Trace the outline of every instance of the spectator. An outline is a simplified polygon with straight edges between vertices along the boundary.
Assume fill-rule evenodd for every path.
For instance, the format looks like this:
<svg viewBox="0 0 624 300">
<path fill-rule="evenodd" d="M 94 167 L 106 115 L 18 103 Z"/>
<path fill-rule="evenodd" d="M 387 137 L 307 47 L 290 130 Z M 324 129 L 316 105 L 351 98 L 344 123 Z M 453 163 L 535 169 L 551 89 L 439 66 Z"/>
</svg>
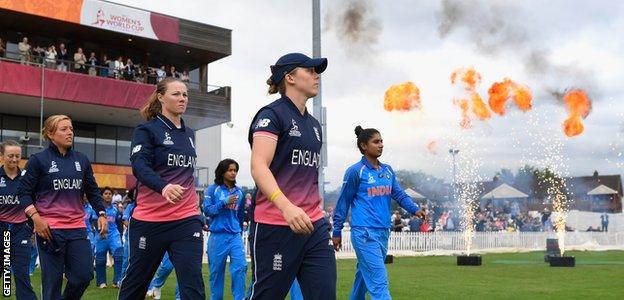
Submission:
<svg viewBox="0 0 624 300">
<path fill-rule="evenodd" d="M 115 68 L 116 62 L 117 61 L 108 59 L 109 60 L 105 60 L 108 62 L 108 77 L 111 78 L 115 78 Z"/>
<path fill-rule="evenodd" d="M 3 41 L 1 37 L 0 40 L 0 57 L 5 57 L 6 53 L 6 49 Z"/>
<path fill-rule="evenodd" d="M 455 231 L 455 225 L 454 221 L 452 217 L 452 213 L 450 212 L 449 212 L 447 217 L 446 222 L 445 230 L 448 231 Z"/>
<path fill-rule="evenodd" d="M 412 216 L 410 219 L 409 223 L 408 221 L 409 228 L 411 232 L 419 232 L 420 230 L 420 228 L 424 220 L 415 216 Z"/>
<path fill-rule="evenodd" d="M 185 83 L 188 84 L 190 80 L 188 69 L 185 69 L 181 75 L 180 76 L 180 80 Z"/>
<path fill-rule="evenodd" d="M 115 64 L 114 71 L 116 80 L 117 79 L 121 79 L 122 77 L 123 71 L 125 67 L 124 65 L 122 56 L 119 56 L 117 60 L 116 59 Z"/>
<path fill-rule="evenodd" d="M 69 55 L 64 43 L 59 44 L 59 49 L 57 53 L 57 70 L 62 71 L 66 71 L 68 70 L 68 66 L 67 62 L 69 59 Z"/>
<path fill-rule="evenodd" d="M 86 57 L 83 52 L 83 49 L 79 47 L 77 51 L 74 55 L 74 63 L 75 61 L 74 67 L 74 71 L 81 73 L 85 73 L 86 69 L 85 64 L 87 62 Z"/>
<path fill-rule="evenodd" d="M 175 66 L 171 66 L 170 69 L 170 70 L 167 74 L 168 77 L 179 78 L 180 78 L 180 75 L 176 70 Z"/>
<path fill-rule="evenodd" d="M 30 63 L 31 59 L 31 46 L 28 42 L 28 38 L 24 37 L 21 42 L 18 43 L 18 49 L 20 56 L 20 63 L 22 64 L 26 64 Z"/>
<path fill-rule="evenodd" d="M 39 64 L 43 64 L 45 60 L 46 54 L 46 49 L 43 49 L 45 48 L 39 46 L 35 46 L 32 51 L 33 53 L 32 57 L 31 59 L 33 63 Z"/>
<path fill-rule="evenodd" d="M 396 232 L 402 232 L 403 226 L 404 228 L 402 221 L 399 211 L 395 211 L 395 213 L 392 218 L 392 230 Z"/>
<path fill-rule="evenodd" d="M 163 80 L 166 76 L 168 76 L 167 72 L 165 71 L 165 67 L 164 65 L 160 65 L 162 66 L 156 71 L 157 77 L 157 82 L 159 82 Z"/>
<path fill-rule="evenodd" d="M 608 231 L 609 217 L 609 216 L 606 211 L 601 215 L 601 217 L 602 231 L 606 232 Z"/>
<path fill-rule="evenodd" d="M 120 195 L 118 190 L 114 190 L 113 192 L 112 199 L 112 203 L 115 204 L 121 203 L 123 201 L 123 197 Z"/>
<path fill-rule="evenodd" d="M 111 61 L 108 58 L 106 54 L 105 53 L 102 57 L 101 63 L 99 71 L 99 76 L 104 77 L 108 77 L 109 75 L 110 69 L 109 69 Z"/>
<path fill-rule="evenodd" d="M 56 62 L 57 52 L 54 45 L 50 45 L 45 53 L 46 60 L 45 58 L 45 61 L 46 67 L 52 69 L 56 69 Z"/>
<path fill-rule="evenodd" d="M 134 78 L 136 72 L 136 68 L 130 58 L 128 58 L 124 69 L 124 79 L 130 81 L 132 81 Z"/>
<path fill-rule="evenodd" d="M 95 52 L 91 52 L 88 62 L 89 66 L 88 73 L 90 76 L 96 76 L 97 74 L 97 69 L 98 61 L 96 57 Z"/>
<path fill-rule="evenodd" d="M 157 84 L 158 80 L 156 71 L 152 68 L 149 68 L 148 66 L 147 75 L 147 83 L 150 84 Z"/>
</svg>

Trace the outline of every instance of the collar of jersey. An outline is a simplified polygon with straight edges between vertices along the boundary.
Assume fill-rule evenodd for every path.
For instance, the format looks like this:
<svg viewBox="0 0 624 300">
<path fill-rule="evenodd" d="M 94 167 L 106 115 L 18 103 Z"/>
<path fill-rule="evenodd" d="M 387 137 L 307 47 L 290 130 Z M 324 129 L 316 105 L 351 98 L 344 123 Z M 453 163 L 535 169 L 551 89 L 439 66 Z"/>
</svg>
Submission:
<svg viewBox="0 0 624 300">
<path fill-rule="evenodd" d="M 223 184 L 218 186 L 223 190 L 230 192 L 231 192 L 229 188 L 228 188 L 226 184 Z M 233 191 L 235 191 L 239 189 L 240 188 L 236 185 L 235 184 L 232 190 Z"/>
<path fill-rule="evenodd" d="M 4 165 L 0 165 L 0 176 L 2 176 L 6 177 L 10 180 L 17 180 L 21 175 L 21 170 L 18 166 L 17 171 L 17 176 L 13 179 L 12 179 L 9 177 L 7 175 L 4 169 Z"/>
<path fill-rule="evenodd" d="M 308 116 L 307 106 L 305 109 L 303 116 L 297 107 L 291 99 L 285 95 L 281 95 L 283 96 L 279 99 L 286 105 L 296 114 L 299 116 L 304 117 L 304 118 Z"/>
<path fill-rule="evenodd" d="M 380 171 L 384 169 L 385 167 L 385 166 L 380 160 L 379 163 L 380 168 L 379 170 L 375 169 L 373 165 L 363 156 L 362 155 L 361 162 L 361 163 L 367 167 L 369 169 L 375 170 L 376 171 Z"/>
<path fill-rule="evenodd" d="M 67 157 L 71 152 L 73 148 L 73 147 L 68 148 L 67 152 L 65 155 L 61 154 L 58 148 L 54 143 L 50 142 L 48 148 L 54 153 L 58 156 L 61 157 Z"/>
<path fill-rule="evenodd" d="M 156 117 L 158 119 L 163 123 L 171 130 L 177 129 L 185 131 L 185 126 L 184 121 L 185 120 L 181 119 L 181 127 L 179 128 L 175 127 L 177 126 L 171 122 L 168 118 L 163 115 L 159 113 Z"/>
</svg>

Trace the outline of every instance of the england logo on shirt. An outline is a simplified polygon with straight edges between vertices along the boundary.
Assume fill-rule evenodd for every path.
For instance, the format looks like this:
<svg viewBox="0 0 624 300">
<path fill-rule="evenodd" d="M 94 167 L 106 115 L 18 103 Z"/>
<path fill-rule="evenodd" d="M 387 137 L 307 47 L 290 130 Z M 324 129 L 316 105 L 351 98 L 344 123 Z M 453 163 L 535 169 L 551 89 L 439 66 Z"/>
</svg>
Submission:
<svg viewBox="0 0 624 300">
<path fill-rule="evenodd" d="M 55 161 L 51 161 L 51 167 L 49 169 L 48 173 L 52 173 L 59 172 L 59 170 Z"/>
<path fill-rule="evenodd" d="M 165 132 L 165 138 L 163 142 L 164 145 L 172 145 L 174 144 L 172 140 L 171 141 L 171 137 L 168 132 Z"/>
<path fill-rule="evenodd" d="M 6 185 L 4 177 L 0 177 L 0 187 L 6 187 Z"/>
<path fill-rule="evenodd" d="M 79 162 L 77 161 L 75 161 L 75 167 L 77 172 L 81 172 L 81 166 Z"/>
<path fill-rule="evenodd" d="M 291 119 L 292 123 L 292 126 L 289 133 L 290 136 L 300 137 L 301 135 L 300 131 L 299 130 L 298 126 L 294 119 Z"/>
<path fill-rule="evenodd" d="M 318 141 L 321 141 L 320 135 L 318 130 L 315 126 L 313 129 L 314 129 L 315 134 Z"/>
</svg>

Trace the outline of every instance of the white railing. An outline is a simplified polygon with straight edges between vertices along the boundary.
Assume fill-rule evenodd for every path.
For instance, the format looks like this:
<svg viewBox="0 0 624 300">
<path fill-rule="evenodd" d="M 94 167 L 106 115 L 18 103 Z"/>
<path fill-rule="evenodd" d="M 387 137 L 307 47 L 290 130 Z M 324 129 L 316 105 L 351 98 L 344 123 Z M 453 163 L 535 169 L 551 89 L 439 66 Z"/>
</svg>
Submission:
<svg viewBox="0 0 624 300">
<path fill-rule="evenodd" d="M 389 254 L 400 255 L 448 255 L 465 253 L 466 246 L 462 232 L 436 232 L 432 233 L 392 232 L 389 239 L 388 248 Z M 556 238 L 555 232 L 477 232 L 473 238 L 472 251 L 480 253 L 491 252 L 512 252 L 545 251 L 547 238 Z M 624 232 L 567 232 L 565 236 L 565 249 L 572 250 L 591 250 L 624 249 Z M 354 257 L 355 253 L 351 243 L 350 232 L 344 230 L 342 238 L 342 250 L 337 253 L 338 257 Z M 243 235 L 247 256 L 249 251 L 247 232 Z"/>
</svg>

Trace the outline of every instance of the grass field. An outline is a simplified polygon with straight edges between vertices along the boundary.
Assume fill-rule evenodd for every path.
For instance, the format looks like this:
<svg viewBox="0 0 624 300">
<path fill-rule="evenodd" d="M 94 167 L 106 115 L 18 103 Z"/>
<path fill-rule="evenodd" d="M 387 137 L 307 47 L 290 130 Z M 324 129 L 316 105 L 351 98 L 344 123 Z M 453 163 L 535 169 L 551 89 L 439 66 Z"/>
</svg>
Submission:
<svg viewBox="0 0 624 300">
<path fill-rule="evenodd" d="M 395 257 L 394 263 L 387 265 L 390 281 L 390 288 L 393 299 L 548 299 L 624 299 L 624 251 L 607 251 L 603 252 L 570 252 L 565 254 L 576 256 L 576 268 L 552 268 L 543 262 L 543 252 L 504 254 L 488 254 L 483 256 L 483 265 L 479 267 L 457 267 L 455 257 L 450 256 L 434 257 Z M 355 270 L 355 260 L 338 260 L 337 299 L 348 299 Z M 98 289 L 93 282 L 82 299 L 116 299 L 117 290 L 112 288 Z M 162 299 L 174 299 L 174 273 L 163 288 Z M 39 294 L 40 276 L 38 269 L 32 278 L 35 289 Z M 209 299 L 208 277 L 207 266 L 204 266 L 204 281 L 207 287 L 207 294 Z M 229 290 L 229 280 L 226 280 L 226 299 L 232 299 Z M 109 282 L 112 275 L 109 267 Z"/>
</svg>

